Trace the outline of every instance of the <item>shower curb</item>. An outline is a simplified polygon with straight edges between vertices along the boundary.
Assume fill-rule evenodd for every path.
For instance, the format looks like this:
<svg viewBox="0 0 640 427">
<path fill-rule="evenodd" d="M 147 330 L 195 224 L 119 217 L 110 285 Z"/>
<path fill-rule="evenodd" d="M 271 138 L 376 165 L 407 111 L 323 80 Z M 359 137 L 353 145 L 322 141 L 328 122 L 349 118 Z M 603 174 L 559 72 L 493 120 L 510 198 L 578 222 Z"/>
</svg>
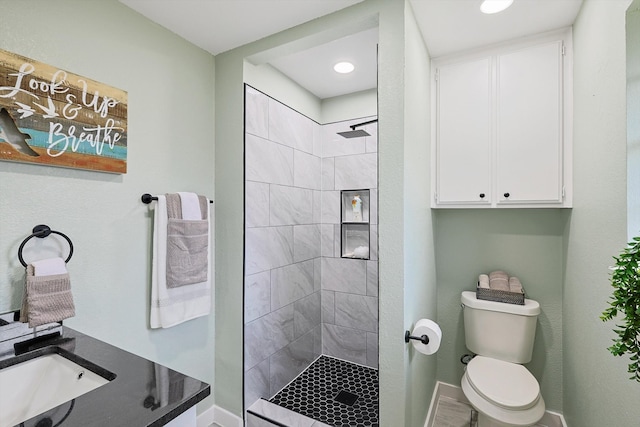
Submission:
<svg viewBox="0 0 640 427">
<path fill-rule="evenodd" d="M 325 424 L 270 402 L 264 399 L 258 399 L 247 411 L 247 427 L 252 427 L 263 426 L 267 424 L 271 426 L 311 427 L 331 427 Z M 255 420 L 251 417 L 257 417 Z"/>
</svg>

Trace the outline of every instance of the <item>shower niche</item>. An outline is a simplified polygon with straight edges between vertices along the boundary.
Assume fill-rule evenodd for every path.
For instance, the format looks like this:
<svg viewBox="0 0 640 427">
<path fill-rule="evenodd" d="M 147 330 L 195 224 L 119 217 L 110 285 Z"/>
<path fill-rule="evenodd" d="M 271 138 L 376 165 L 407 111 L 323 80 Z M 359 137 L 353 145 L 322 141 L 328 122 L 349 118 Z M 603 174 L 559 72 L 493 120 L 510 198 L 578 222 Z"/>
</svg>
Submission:
<svg viewBox="0 0 640 427">
<path fill-rule="evenodd" d="M 341 258 L 363 259 L 367 260 L 370 259 L 370 226 L 369 222 L 370 214 L 370 190 L 366 189 L 361 189 L 357 190 L 341 190 L 341 205 Z"/>
</svg>

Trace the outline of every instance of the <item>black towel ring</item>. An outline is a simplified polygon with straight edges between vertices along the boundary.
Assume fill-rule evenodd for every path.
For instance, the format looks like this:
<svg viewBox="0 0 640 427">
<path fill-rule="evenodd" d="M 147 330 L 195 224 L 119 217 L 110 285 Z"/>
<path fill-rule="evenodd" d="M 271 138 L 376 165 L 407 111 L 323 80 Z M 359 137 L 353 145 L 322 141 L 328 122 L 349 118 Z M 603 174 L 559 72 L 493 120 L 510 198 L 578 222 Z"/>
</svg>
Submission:
<svg viewBox="0 0 640 427">
<path fill-rule="evenodd" d="M 34 227 L 31 235 L 24 239 L 19 247 L 18 252 L 18 257 L 21 264 L 25 267 L 27 267 L 27 263 L 23 260 L 22 252 L 25 245 L 30 239 L 34 237 L 43 238 L 47 237 L 51 234 L 57 234 L 61 236 L 68 242 L 70 250 L 67 258 L 65 261 L 67 264 L 72 257 L 73 253 L 73 246 L 72 242 L 69 237 L 62 233 L 54 230 L 51 230 L 49 226 L 41 224 Z"/>
</svg>

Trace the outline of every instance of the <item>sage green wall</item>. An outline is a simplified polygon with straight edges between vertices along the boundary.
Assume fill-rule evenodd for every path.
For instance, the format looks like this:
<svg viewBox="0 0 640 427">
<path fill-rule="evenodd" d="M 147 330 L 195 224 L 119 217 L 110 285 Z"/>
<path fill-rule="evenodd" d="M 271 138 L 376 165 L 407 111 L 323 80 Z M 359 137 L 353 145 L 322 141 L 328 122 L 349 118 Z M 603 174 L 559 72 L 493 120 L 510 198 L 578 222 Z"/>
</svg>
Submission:
<svg viewBox="0 0 640 427">
<path fill-rule="evenodd" d="M 627 218 L 627 234 L 629 242 L 633 236 L 640 236 L 640 0 L 634 0 L 628 10 L 626 20 L 627 95 Z"/>
<path fill-rule="evenodd" d="M 437 320 L 436 276 L 433 214 L 430 208 L 430 171 L 431 157 L 429 140 L 431 131 L 430 124 L 430 58 L 419 31 L 411 6 L 406 1 L 405 12 L 405 57 L 404 144 L 404 188 L 403 197 L 405 198 L 403 220 L 404 224 L 404 325 L 406 330 L 412 330 L 417 320 L 423 318 Z M 415 351 L 412 345 L 405 345 L 406 410 L 405 427 L 423 427 L 436 381 L 436 355 L 424 355 Z"/>
<path fill-rule="evenodd" d="M 405 360 L 406 352 L 402 337 L 406 325 L 404 316 L 405 270 L 405 230 L 402 219 L 407 208 L 412 209 L 416 199 L 407 196 L 404 167 L 406 152 L 404 147 L 405 117 L 405 9 L 407 5 L 404 0 L 368 0 L 354 6 L 222 54 L 216 57 L 216 220 L 216 312 L 219 320 L 216 325 L 216 404 L 238 415 L 242 412 L 242 285 L 243 264 L 243 67 L 244 59 L 295 41 L 334 31 L 340 33 L 377 21 L 379 25 L 379 78 L 378 105 L 380 125 L 379 130 L 379 186 L 380 330 L 381 425 L 405 425 L 405 407 L 410 360 Z M 416 379 L 416 388 L 429 398 L 433 385 Z"/>
<path fill-rule="evenodd" d="M 256 66 L 245 60 L 244 65 L 244 82 L 320 124 L 342 121 L 377 115 L 377 89 L 352 93 L 321 100 L 278 70 L 268 64 Z"/>
<path fill-rule="evenodd" d="M 372 90 L 362 91 L 346 95 L 323 99 L 321 105 L 322 110 L 320 123 L 324 124 L 348 120 L 355 118 L 377 116 L 377 88 Z"/>
<path fill-rule="evenodd" d="M 8 292 L 21 292 L 25 273 L 16 256 L 18 246 L 36 224 L 44 223 L 69 235 L 74 244 L 74 255 L 68 266 L 76 305 L 76 317 L 65 322 L 69 326 L 132 352 L 211 383 L 214 379 L 214 314 L 165 330 L 150 330 L 148 326 L 150 285 L 152 222 L 151 209 L 140 201 L 141 194 L 181 191 L 193 191 L 213 197 L 213 103 L 214 57 L 146 19 L 115 0 L 88 1 L 84 0 L 0 0 L 0 48 L 46 63 L 127 91 L 128 95 L 128 173 L 120 175 L 0 161 L 0 298 L 2 309 L 7 309 Z M 204 409 L 214 402 L 211 397 L 200 405 Z"/>
<path fill-rule="evenodd" d="M 557 209 L 504 209 L 498 210 L 468 209 L 462 210 L 436 210 L 436 266 L 438 281 L 438 321 L 443 331 L 443 340 L 438 357 L 438 380 L 459 386 L 464 367 L 460 361 L 461 354 L 470 353 L 465 345 L 460 295 L 462 291 L 474 289 L 479 274 L 501 269 L 520 278 L 528 297 L 539 302 L 541 307 L 532 361 L 527 366 L 538 380 L 548 409 L 562 412 L 562 321 L 562 293 L 564 252 L 563 237 L 570 211 Z"/>
<path fill-rule="evenodd" d="M 612 356 L 606 349 L 611 343 L 615 322 L 602 323 L 599 319 L 611 292 L 608 267 L 613 264 L 612 256 L 620 252 L 626 245 L 626 137 L 625 14 L 629 1 L 607 1 L 585 0 L 574 27 L 575 64 L 574 87 L 574 206 L 570 224 L 565 233 L 567 252 L 563 307 L 564 320 L 563 383 L 565 417 L 569 426 L 637 426 L 640 419 L 640 385 L 628 379 L 627 366 L 629 358 Z"/>
<path fill-rule="evenodd" d="M 244 82 L 317 122 L 320 122 L 320 118 L 322 114 L 321 102 L 316 96 L 293 81 L 277 69 L 268 64 L 256 66 L 245 60 L 243 70 Z"/>
<path fill-rule="evenodd" d="M 244 182 L 243 103 L 243 55 L 235 50 L 216 56 L 215 107 L 215 120 L 216 124 L 215 139 L 215 165 L 216 201 L 215 205 L 216 227 L 216 272 L 215 309 L 218 320 L 216 324 L 216 334 L 217 350 L 215 354 L 215 367 L 217 371 L 214 390 L 217 405 L 242 417 L 243 351 L 242 345 L 243 317 L 243 257 Z"/>
</svg>

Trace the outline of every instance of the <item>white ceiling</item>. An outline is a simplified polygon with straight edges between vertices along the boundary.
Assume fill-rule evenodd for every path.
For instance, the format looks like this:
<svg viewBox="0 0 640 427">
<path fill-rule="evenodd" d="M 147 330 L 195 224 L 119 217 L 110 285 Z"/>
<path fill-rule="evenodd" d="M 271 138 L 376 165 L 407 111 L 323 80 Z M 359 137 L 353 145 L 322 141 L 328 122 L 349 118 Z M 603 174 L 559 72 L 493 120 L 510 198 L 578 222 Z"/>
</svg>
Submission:
<svg viewBox="0 0 640 427">
<path fill-rule="evenodd" d="M 119 0 L 124 4 L 214 55 L 221 53 L 358 3 L 365 0 Z M 572 25 L 584 0 L 516 0 L 510 8 L 500 14 L 484 15 L 479 10 L 480 0 L 409 0 L 412 6 L 426 45 L 432 57 L 436 57 Z M 366 30 L 305 51 L 273 59 L 269 63 L 321 99 L 364 90 L 376 87 L 376 47 L 378 35 L 376 30 Z M 341 59 L 351 59 L 356 65 L 356 71 L 350 75 L 342 75 L 332 72 L 333 65 Z"/>
<path fill-rule="evenodd" d="M 511 7 L 500 13 L 489 15 L 482 14 L 479 9 L 480 0 L 410 0 L 418 23 L 431 56 L 436 57 L 525 36 L 565 27 L 572 25 L 584 0 L 515 0 Z"/>
<path fill-rule="evenodd" d="M 378 29 L 374 28 L 335 40 L 328 43 L 270 61 L 270 64 L 310 91 L 320 99 L 324 99 L 341 95 L 375 88 L 377 83 L 377 55 Z M 355 70 L 348 74 L 338 74 L 333 69 L 333 65 L 343 61 L 348 61 L 355 65 Z"/>
<path fill-rule="evenodd" d="M 119 0 L 124 4 L 196 45 L 215 55 L 263 38 L 276 33 L 358 3 L 364 0 Z"/>
</svg>

